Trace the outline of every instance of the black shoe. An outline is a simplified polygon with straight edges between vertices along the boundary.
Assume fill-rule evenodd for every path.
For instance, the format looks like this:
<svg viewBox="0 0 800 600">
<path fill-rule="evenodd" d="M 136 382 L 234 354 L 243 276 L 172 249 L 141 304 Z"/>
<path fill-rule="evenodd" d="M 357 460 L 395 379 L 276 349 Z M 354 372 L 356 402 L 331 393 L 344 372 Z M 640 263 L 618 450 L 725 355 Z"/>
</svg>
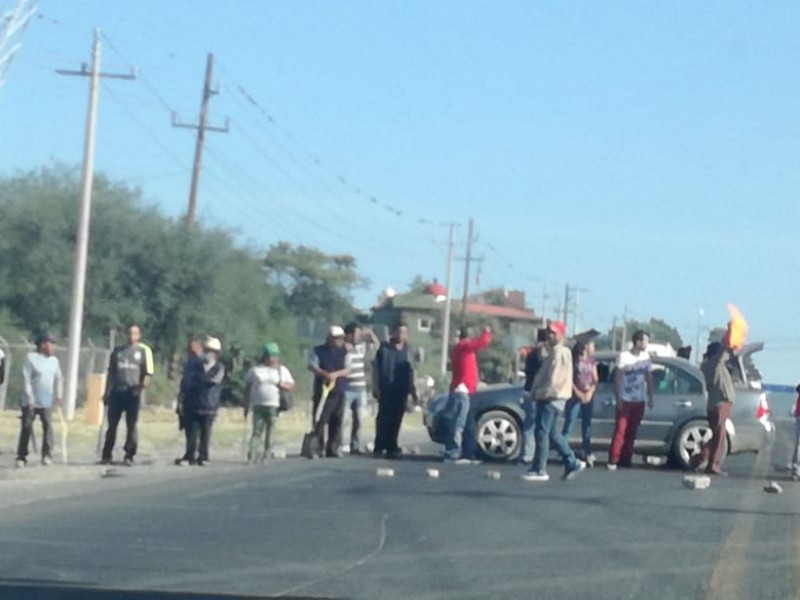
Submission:
<svg viewBox="0 0 800 600">
<path fill-rule="evenodd" d="M 343 454 L 339 451 L 334 451 L 336 452 L 326 452 L 325 455 L 326 458 L 342 458 Z"/>
<path fill-rule="evenodd" d="M 134 465 L 134 461 L 133 457 L 127 455 L 124 459 L 123 464 L 128 467 L 130 467 Z"/>
<path fill-rule="evenodd" d="M 112 461 L 111 458 L 103 458 L 97 463 L 100 465 L 112 465 Z"/>
<path fill-rule="evenodd" d="M 378 459 L 383 458 L 384 455 L 384 451 L 375 449 L 372 454 L 373 458 Z"/>
<path fill-rule="evenodd" d="M 400 459 L 402 456 L 402 449 L 398 448 L 390 451 L 387 451 L 387 458 L 392 459 Z"/>
<path fill-rule="evenodd" d="M 197 466 L 209 466 L 210 464 L 210 460 L 206 459 L 204 460 L 199 460 L 196 462 Z"/>
<path fill-rule="evenodd" d="M 360 449 L 358 448 L 352 448 L 350 452 L 351 455 L 361 455 L 362 453 Z"/>
</svg>

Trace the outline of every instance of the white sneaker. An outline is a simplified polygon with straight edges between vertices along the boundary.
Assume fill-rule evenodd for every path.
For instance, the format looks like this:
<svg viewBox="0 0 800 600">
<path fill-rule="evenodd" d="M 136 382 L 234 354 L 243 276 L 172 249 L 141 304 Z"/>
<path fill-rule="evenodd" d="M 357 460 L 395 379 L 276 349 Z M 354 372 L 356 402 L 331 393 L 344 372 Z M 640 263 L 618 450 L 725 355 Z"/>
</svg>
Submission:
<svg viewBox="0 0 800 600">
<path fill-rule="evenodd" d="M 617 464 L 611 463 L 607 463 L 606 468 L 610 471 L 616 471 L 618 467 Z"/>
<path fill-rule="evenodd" d="M 533 472 L 529 471 L 520 476 L 523 480 L 533 482 L 544 482 L 549 481 L 550 477 L 547 473 Z"/>
<path fill-rule="evenodd" d="M 52 460 L 50 457 L 46 456 L 47 457 L 43 457 L 42 461 L 42 465 L 44 466 L 48 466 L 52 465 Z"/>
<path fill-rule="evenodd" d="M 15 464 L 15 468 L 24 468 L 27 464 L 25 460 L 23 459 L 16 459 Z"/>
<path fill-rule="evenodd" d="M 595 456 L 593 454 L 589 454 L 586 458 L 586 464 L 588 468 L 594 468 L 594 467 L 596 460 Z"/>
<path fill-rule="evenodd" d="M 474 463 L 470 459 L 462 458 L 454 459 L 446 458 L 442 461 L 446 464 L 463 465 L 470 465 Z"/>
<path fill-rule="evenodd" d="M 568 480 L 573 478 L 585 470 L 587 466 L 586 462 L 577 459 L 577 465 L 573 469 L 569 470 L 564 473 L 563 479 Z"/>
</svg>

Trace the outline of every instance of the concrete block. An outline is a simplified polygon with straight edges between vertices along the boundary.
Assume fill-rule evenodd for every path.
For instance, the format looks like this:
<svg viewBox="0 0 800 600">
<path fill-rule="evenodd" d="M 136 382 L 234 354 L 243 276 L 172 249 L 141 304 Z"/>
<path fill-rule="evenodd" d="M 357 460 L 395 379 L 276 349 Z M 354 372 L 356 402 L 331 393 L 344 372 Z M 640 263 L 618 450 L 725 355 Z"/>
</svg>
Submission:
<svg viewBox="0 0 800 600">
<path fill-rule="evenodd" d="M 501 471 L 491 470 L 486 472 L 486 476 L 487 478 L 495 480 L 500 480 L 501 478 Z"/>
<path fill-rule="evenodd" d="M 684 486 L 690 489 L 700 490 L 709 488 L 711 483 L 711 479 L 709 476 L 701 475 L 688 475 L 683 478 L 683 482 Z"/>
<path fill-rule="evenodd" d="M 665 457 L 659 456 L 645 456 L 644 461 L 646 465 L 651 466 L 659 467 L 665 465 L 667 461 Z"/>
<path fill-rule="evenodd" d="M 437 469 L 429 468 L 431 469 L 427 469 L 426 473 L 428 478 L 434 479 L 438 479 L 440 477 L 440 473 L 438 469 Z"/>
<path fill-rule="evenodd" d="M 376 471 L 376 475 L 379 477 L 394 477 L 395 474 L 394 469 L 388 468 L 378 468 Z"/>
<path fill-rule="evenodd" d="M 768 485 L 763 488 L 764 492 L 772 494 L 779 494 L 783 492 L 783 488 L 775 481 L 771 481 Z"/>
</svg>

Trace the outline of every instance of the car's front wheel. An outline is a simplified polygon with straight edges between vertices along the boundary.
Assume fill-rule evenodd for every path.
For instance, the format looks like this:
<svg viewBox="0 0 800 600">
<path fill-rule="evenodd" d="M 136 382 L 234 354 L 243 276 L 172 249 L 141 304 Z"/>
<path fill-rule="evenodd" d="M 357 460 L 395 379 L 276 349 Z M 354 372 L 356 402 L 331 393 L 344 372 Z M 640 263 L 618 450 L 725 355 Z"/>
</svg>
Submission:
<svg viewBox="0 0 800 600">
<path fill-rule="evenodd" d="M 693 458 L 701 453 L 704 446 L 710 442 L 713 436 L 713 433 L 707 421 L 698 420 L 689 422 L 682 427 L 676 438 L 674 448 L 674 458 L 678 467 L 685 469 L 689 469 L 692 467 L 691 462 Z M 727 435 L 723 440 L 721 452 L 723 457 L 728 453 Z M 698 466 L 702 468 L 706 467 L 706 462 Z"/>
<path fill-rule="evenodd" d="M 512 460 L 517 457 L 521 447 L 522 432 L 519 424 L 513 416 L 503 411 L 491 411 L 481 414 L 477 422 L 476 435 L 477 445 L 482 454 L 489 460 L 502 461 Z"/>
</svg>

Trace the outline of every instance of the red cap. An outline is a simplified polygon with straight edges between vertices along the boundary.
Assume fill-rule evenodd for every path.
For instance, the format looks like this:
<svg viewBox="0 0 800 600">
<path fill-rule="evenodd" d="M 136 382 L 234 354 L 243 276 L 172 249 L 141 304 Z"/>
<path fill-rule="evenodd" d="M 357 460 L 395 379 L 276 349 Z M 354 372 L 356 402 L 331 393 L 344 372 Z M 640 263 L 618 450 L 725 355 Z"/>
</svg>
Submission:
<svg viewBox="0 0 800 600">
<path fill-rule="evenodd" d="M 566 334 L 566 326 L 563 322 L 559 321 L 552 321 L 549 325 L 550 331 L 564 335 Z"/>
</svg>

